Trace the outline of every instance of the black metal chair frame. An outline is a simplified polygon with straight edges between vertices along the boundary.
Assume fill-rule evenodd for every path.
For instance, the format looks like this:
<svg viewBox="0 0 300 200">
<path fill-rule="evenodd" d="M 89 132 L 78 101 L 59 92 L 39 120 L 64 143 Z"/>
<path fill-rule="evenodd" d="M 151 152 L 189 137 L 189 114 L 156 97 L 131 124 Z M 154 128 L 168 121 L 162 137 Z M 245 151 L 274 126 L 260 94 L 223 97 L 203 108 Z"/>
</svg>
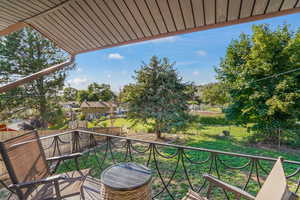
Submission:
<svg viewBox="0 0 300 200">
<path fill-rule="evenodd" d="M 23 183 L 18 182 L 16 175 L 12 167 L 12 166 L 11 162 L 7 153 L 7 149 L 5 148 L 4 143 L 16 138 L 24 136 L 28 134 L 32 134 L 32 132 L 29 132 L 19 136 L 7 140 L 3 142 L 0 142 L 0 151 L 12 184 L 8 186 L 2 181 L 0 183 L 7 189 L 11 192 L 16 194 L 20 199 L 26 199 L 26 198 L 29 194 L 24 195 L 21 189 L 26 188 L 30 188 L 29 193 L 33 191 L 36 187 L 43 184 L 47 184 L 51 183 L 54 184 L 55 191 L 56 195 L 56 199 L 62 199 L 62 197 L 59 190 L 59 181 L 62 180 L 66 180 L 71 178 L 61 175 L 53 175 L 56 171 L 60 163 L 65 160 L 74 159 L 76 164 L 76 170 L 81 174 L 82 174 L 80 171 L 78 162 L 78 158 L 82 156 L 82 153 L 74 153 L 67 155 L 58 156 L 49 158 L 46 158 L 45 152 L 44 151 L 38 134 L 37 131 L 34 131 L 41 153 L 42 151 L 42 156 L 48 167 L 49 172 L 50 176 L 43 179 L 27 182 L 21 182 Z M 55 166 L 54 166 L 53 170 L 50 170 L 50 168 L 47 162 L 56 162 Z"/>
</svg>

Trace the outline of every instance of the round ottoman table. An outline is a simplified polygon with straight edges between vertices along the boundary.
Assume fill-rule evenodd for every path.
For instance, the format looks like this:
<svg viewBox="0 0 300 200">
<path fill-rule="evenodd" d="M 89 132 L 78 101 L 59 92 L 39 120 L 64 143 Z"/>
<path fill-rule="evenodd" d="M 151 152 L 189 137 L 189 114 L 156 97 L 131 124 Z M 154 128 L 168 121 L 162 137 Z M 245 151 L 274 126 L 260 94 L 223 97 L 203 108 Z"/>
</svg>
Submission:
<svg viewBox="0 0 300 200">
<path fill-rule="evenodd" d="M 120 163 L 112 166 L 103 171 L 101 175 L 101 199 L 104 200 L 151 200 L 151 181 L 152 177 L 150 169 L 142 165 L 134 163 Z"/>
</svg>

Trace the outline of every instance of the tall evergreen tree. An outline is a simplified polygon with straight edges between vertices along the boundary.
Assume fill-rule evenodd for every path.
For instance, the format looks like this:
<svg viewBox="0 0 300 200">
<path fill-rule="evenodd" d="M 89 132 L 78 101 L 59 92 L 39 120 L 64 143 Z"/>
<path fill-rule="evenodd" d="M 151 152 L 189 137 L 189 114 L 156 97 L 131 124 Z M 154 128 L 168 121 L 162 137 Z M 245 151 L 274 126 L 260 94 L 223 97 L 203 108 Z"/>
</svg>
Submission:
<svg viewBox="0 0 300 200">
<path fill-rule="evenodd" d="M 191 94 L 187 91 L 188 87 L 188 83 L 183 83 L 181 78 L 178 75 L 176 71 L 173 67 L 174 64 L 170 64 L 166 57 L 161 60 L 154 56 L 153 56 L 148 65 L 144 64 L 142 65 L 141 69 L 135 72 L 135 84 L 131 84 L 130 87 L 126 87 L 127 94 L 122 94 L 128 106 L 128 117 L 137 123 L 138 122 L 152 124 L 157 137 L 160 138 L 162 132 L 168 132 L 174 129 L 179 129 L 184 128 L 188 119 L 187 109 L 188 111 L 188 102 Z"/>
<path fill-rule="evenodd" d="M 50 41 L 46 39 L 36 31 L 30 28 L 27 28 L 4 37 L 0 38 L 0 80 L 13 81 L 21 77 L 27 76 L 56 64 L 61 63 L 67 60 L 67 54 L 58 48 Z M 48 122 L 52 120 L 55 112 L 60 112 L 59 108 L 57 105 L 57 91 L 62 89 L 66 76 L 66 71 L 74 66 L 72 65 L 55 73 L 40 78 L 36 80 L 0 95 L 0 110 L 2 119 L 7 119 L 17 114 L 19 118 L 23 112 L 28 110 L 36 112 L 42 122 L 44 128 L 46 127 Z"/>
</svg>

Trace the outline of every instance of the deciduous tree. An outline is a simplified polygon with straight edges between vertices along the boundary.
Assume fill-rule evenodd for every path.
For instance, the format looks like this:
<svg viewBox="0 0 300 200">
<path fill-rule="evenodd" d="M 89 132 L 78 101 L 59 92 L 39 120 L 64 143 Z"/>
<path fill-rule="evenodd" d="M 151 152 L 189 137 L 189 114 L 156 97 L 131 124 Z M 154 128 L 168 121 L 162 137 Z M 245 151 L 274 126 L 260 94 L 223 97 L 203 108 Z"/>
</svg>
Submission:
<svg viewBox="0 0 300 200">
<path fill-rule="evenodd" d="M 299 71 L 287 73 L 292 70 L 299 69 L 300 65 L 300 30 L 295 33 L 289 30 L 288 26 L 284 25 L 273 31 L 269 25 L 261 25 L 259 26 L 253 26 L 253 36 L 242 34 L 238 40 L 233 40 L 228 47 L 225 57 L 221 62 L 218 71 L 218 78 L 228 89 L 230 95 L 231 101 L 226 113 L 227 117 L 241 124 L 254 123 L 254 125 L 250 128 L 256 132 L 255 139 L 262 139 L 265 141 L 274 142 L 278 141 L 282 129 L 290 128 L 294 125 L 300 110 L 300 86 Z"/>
<path fill-rule="evenodd" d="M 78 92 L 78 90 L 74 88 L 70 87 L 66 87 L 65 89 L 64 87 L 63 94 L 63 99 L 66 101 L 76 101 Z"/>
<path fill-rule="evenodd" d="M 202 85 L 199 90 L 199 97 L 201 101 L 201 102 L 212 105 L 213 106 L 223 106 L 228 103 L 229 99 L 226 89 L 222 83 L 207 83 L 209 84 Z"/>
<path fill-rule="evenodd" d="M 115 95 L 108 84 L 99 84 L 95 82 L 89 84 L 87 90 L 81 90 L 78 92 L 77 99 L 79 102 L 88 101 L 112 101 L 115 97 Z"/>
</svg>

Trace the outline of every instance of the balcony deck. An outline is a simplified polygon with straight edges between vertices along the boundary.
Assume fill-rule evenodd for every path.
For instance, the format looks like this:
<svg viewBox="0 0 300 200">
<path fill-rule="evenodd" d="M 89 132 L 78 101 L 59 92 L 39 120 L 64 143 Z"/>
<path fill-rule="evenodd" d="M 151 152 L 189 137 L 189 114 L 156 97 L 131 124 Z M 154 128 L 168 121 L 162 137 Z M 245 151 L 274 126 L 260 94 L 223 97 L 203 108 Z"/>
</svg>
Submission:
<svg viewBox="0 0 300 200">
<path fill-rule="evenodd" d="M 228 152 L 163 143 L 156 142 L 98 133 L 82 130 L 75 130 L 49 136 L 41 137 L 42 144 L 47 157 L 51 157 L 76 152 L 83 152 L 84 154 L 80 160 L 79 165 L 81 169 L 91 168 L 91 173 L 84 185 L 84 191 L 88 199 L 96 199 L 98 193 L 100 188 L 99 183 L 99 178 L 102 170 L 115 163 L 131 161 L 146 165 L 152 170 L 154 178 L 152 183 L 153 199 L 181 199 L 189 188 L 202 194 L 205 194 L 207 189 L 207 183 L 202 177 L 204 173 L 212 174 L 224 181 L 239 187 L 255 195 L 263 183 L 266 177 L 272 168 L 276 158 L 265 157 Z M 287 160 L 284 160 L 284 167 L 288 179 L 288 183 L 292 191 L 299 194 L 300 180 L 300 162 Z M 233 199 L 233 195 L 217 189 L 212 192 L 214 199 Z M 74 170 L 76 164 L 72 162 L 63 162 L 58 169 L 58 173 Z M 6 175 L 2 173 L 2 177 Z"/>
</svg>

